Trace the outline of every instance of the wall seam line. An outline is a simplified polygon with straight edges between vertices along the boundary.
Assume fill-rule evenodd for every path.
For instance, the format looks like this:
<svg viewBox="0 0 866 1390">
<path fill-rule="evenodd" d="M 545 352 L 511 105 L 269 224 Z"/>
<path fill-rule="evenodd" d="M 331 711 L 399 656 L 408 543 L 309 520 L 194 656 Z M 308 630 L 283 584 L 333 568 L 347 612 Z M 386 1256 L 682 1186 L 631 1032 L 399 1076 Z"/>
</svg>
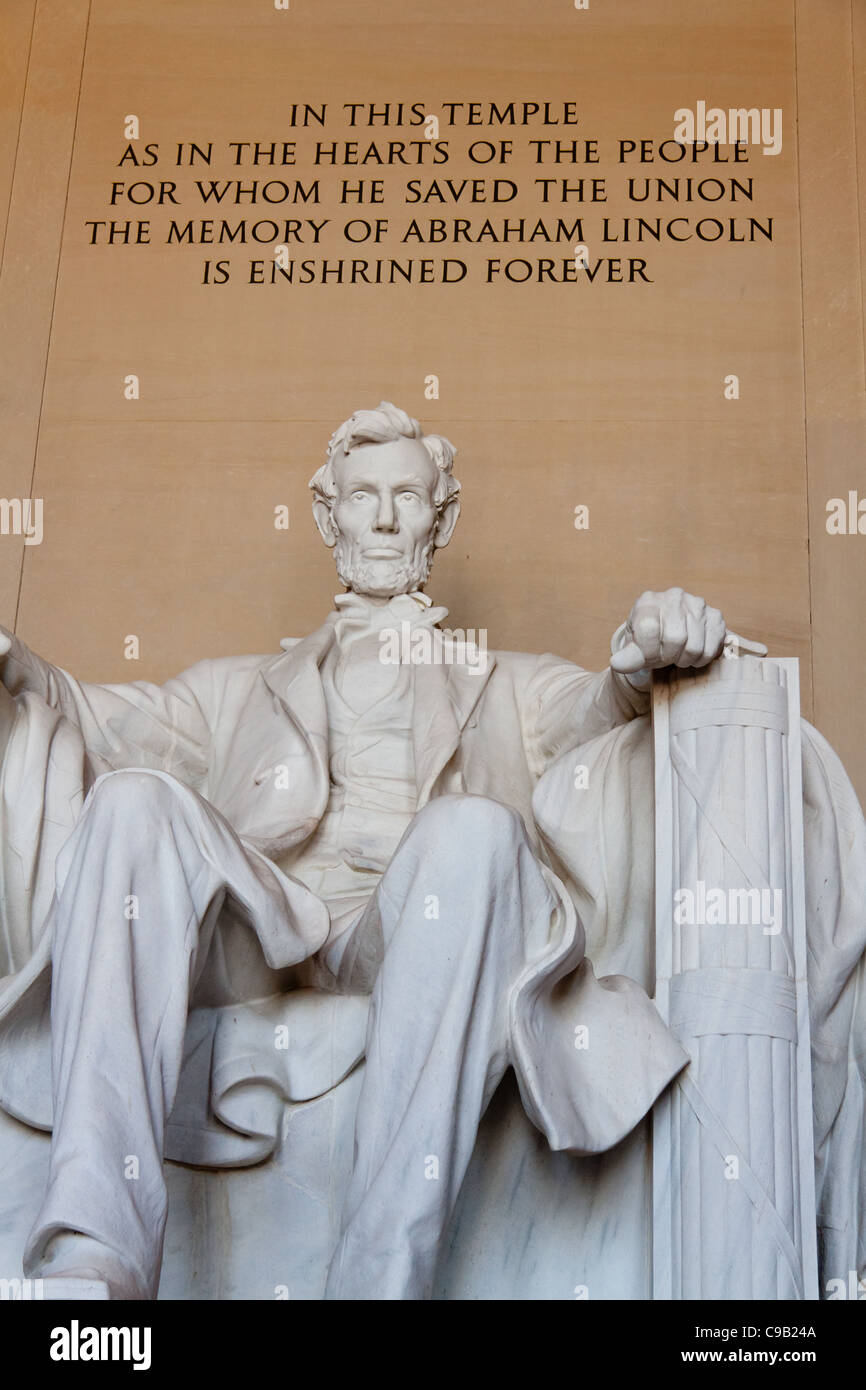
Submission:
<svg viewBox="0 0 866 1390">
<path fill-rule="evenodd" d="M 63 244 L 75 151 L 86 55 L 93 0 L 89 0 L 84 29 L 78 87 L 70 146 L 64 201 L 58 240 L 50 318 L 45 353 L 42 384 L 39 402 L 29 492 L 29 497 L 33 499 L 45 394 L 54 324 Z M 23 544 L 18 589 L 12 626 L 12 630 L 16 633 L 22 595 L 27 546 Z M 38 5 L 34 8 L 34 28 Z"/>
<path fill-rule="evenodd" d="M 30 74 L 30 66 L 38 0 L 34 0 L 32 20 L 28 44 L 24 83 L 22 90 L 22 98 L 16 135 L 14 156 L 9 187 L 9 198 L 7 203 L 2 250 L 0 250 L 0 276 L 2 276 L 5 259 L 6 247 L 8 243 L 8 233 L 15 187 L 22 126 L 28 91 Z"/>
<path fill-rule="evenodd" d="M 796 168 L 799 245 L 800 296 L 803 421 L 802 427 L 805 492 L 805 509 L 807 552 L 807 581 L 808 603 L 810 714 L 818 723 L 817 696 L 814 674 L 813 575 L 813 560 L 811 544 L 812 520 L 811 489 L 809 463 L 809 425 L 806 341 L 806 317 L 804 259 L 804 244 L 800 131 L 800 74 L 797 18 L 798 0 L 792 0 L 794 51 L 794 86 L 796 106 Z"/>
</svg>

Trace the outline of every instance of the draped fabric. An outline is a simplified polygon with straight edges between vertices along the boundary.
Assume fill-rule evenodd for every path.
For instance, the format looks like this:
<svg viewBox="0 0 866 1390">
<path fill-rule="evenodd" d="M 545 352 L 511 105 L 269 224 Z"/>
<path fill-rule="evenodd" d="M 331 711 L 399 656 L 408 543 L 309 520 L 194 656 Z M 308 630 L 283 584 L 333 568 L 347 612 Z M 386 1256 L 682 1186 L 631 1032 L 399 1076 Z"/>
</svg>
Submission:
<svg viewBox="0 0 866 1390">
<path fill-rule="evenodd" d="M 854 790 L 836 754 L 818 731 L 802 720 L 806 911 L 818 1232 L 822 1288 L 832 1278 L 847 1280 L 849 1271 L 862 1272 L 866 1258 L 866 1166 L 864 1150 L 866 1098 L 866 823 Z M 640 718 L 560 758 L 543 777 L 534 795 L 534 816 L 558 875 L 567 885 L 587 934 L 586 952 L 600 973 L 621 973 L 654 991 L 653 887 L 654 871 L 653 756 L 649 719 Z M 785 1032 L 786 1000 L 776 1000 L 781 1034 Z M 586 787 L 575 789 L 575 765 L 584 766 Z M 727 1015 L 732 1032 L 749 1021 Z M 695 1005 L 684 997 L 676 1005 L 684 1015 Z"/>
<path fill-rule="evenodd" d="M 554 1147 L 595 1153 L 627 1134 L 685 1059 L 646 996 L 654 990 L 652 741 L 638 697 L 606 676 L 587 673 L 556 657 L 493 653 L 486 673 L 426 671 L 412 717 L 420 806 L 432 795 L 473 791 L 519 808 L 561 907 L 545 950 L 513 985 L 510 1009 L 513 1058 L 524 1106 Z M 95 777 L 114 766 L 159 766 L 211 797 L 251 850 L 276 859 L 311 836 L 328 806 L 326 708 L 318 664 L 333 642 L 333 620 L 283 656 L 204 663 L 164 687 L 80 687 L 17 644 L 4 672 L 19 709 L 0 777 L 0 1105 L 37 1128 L 51 1127 L 49 1020 L 50 912 L 56 859 Z M 866 824 L 845 771 L 820 733 L 802 725 L 805 852 L 818 1218 L 825 1281 L 863 1268 L 866 1197 L 863 1159 L 866 1052 L 866 993 L 862 981 L 866 926 Z M 258 1162 L 275 1149 L 285 1101 L 309 1099 L 335 1086 L 364 1054 L 369 998 L 364 992 L 323 991 L 305 970 L 271 971 L 261 962 L 246 993 L 237 984 L 226 1003 L 210 997 L 193 1000 L 180 1090 L 168 1130 L 167 1156 L 222 1167 Z M 249 924 L 225 922 L 219 967 L 237 982 L 249 966 Z M 285 796 L 264 773 L 278 762 L 292 769 L 294 821 L 285 822 Z M 335 974 L 355 971 L 358 953 L 347 933 L 331 963 Z M 583 1052 L 574 1046 L 574 1027 L 589 1022 L 605 1045 Z M 274 1049 L 274 1029 L 286 1024 L 292 1047 Z"/>
<path fill-rule="evenodd" d="M 363 960 L 364 939 L 344 931 L 309 964 L 280 970 L 280 942 L 260 941 L 266 960 L 252 961 L 248 940 L 261 924 L 239 920 L 227 907 L 212 968 L 206 974 L 210 994 L 192 1000 L 180 1086 L 166 1134 L 165 1156 L 202 1166 L 243 1166 L 261 1161 L 276 1148 L 284 1103 L 310 1099 L 334 1087 L 364 1056 L 370 988 L 376 960 Z M 687 1059 L 642 988 L 624 978 L 597 979 L 583 952 L 583 929 L 571 897 L 546 865 L 542 865 L 557 904 L 545 947 L 513 983 L 509 1008 L 512 1058 L 525 1108 L 553 1146 L 584 1154 L 604 1151 L 629 1133 Z M 72 722 L 30 690 L 18 694 L 19 714 L 0 772 L 1 892 L 0 916 L 9 972 L 0 981 L 0 1104 L 10 1115 L 47 1130 L 52 1122 L 50 1039 L 50 909 L 57 852 L 72 831 L 84 795 L 100 767 Z M 503 763 L 488 756 L 477 779 L 472 766 L 441 778 L 441 795 L 457 789 L 505 800 L 491 779 L 503 772 Z M 442 727 L 449 737 L 443 751 L 459 746 L 459 729 L 450 703 L 422 707 L 425 731 Z M 285 877 L 286 899 L 297 915 L 310 911 L 311 892 L 299 881 Z M 569 668 L 581 689 L 590 679 L 592 710 L 601 710 L 600 678 Z M 574 1047 L 576 1022 L 588 1028 L 595 1044 L 584 1053 Z M 493 707 L 499 727 L 515 719 L 515 709 L 500 697 Z M 472 693 L 459 717 L 468 718 L 481 691 L 481 679 L 465 677 Z M 285 1028 L 291 1047 L 274 1048 L 276 1028 Z M 256 839 L 240 835 L 250 855 L 262 854 Z M 515 787 L 519 756 L 504 770 Z M 554 658 L 528 658 L 529 670 Z M 301 922 L 301 930 L 315 936 L 315 923 Z M 88 687 L 88 700 L 98 701 L 99 687 Z M 426 775 L 427 787 L 438 781 L 433 770 Z M 350 981 L 365 976 L 359 991 Z"/>
</svg>

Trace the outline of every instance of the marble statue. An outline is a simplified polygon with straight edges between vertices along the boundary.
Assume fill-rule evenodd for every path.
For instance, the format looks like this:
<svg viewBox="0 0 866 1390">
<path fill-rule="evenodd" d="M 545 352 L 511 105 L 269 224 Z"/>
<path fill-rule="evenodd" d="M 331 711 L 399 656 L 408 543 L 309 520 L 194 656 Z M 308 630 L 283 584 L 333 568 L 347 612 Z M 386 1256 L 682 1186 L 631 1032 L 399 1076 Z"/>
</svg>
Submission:
<svg viewBox="0 0 866 1390">
<path fill-rule="evenodd" d="M 321 627 L 275 654 L 202 661 L 166 684 L 83 685 L 0 628 L 0 946 L 0 1108 L 52 1136 L 47 1188 L 24 1250 L 24 1269 L 52 1297 L 147 1299 L 157 1296 L 167 1206 L 164 1158 L 217 1169 L 255 1166 L 275 1150 L 284 1103 L 327 1094 L 365 1060 L 355 1119 L 354 1160 L 324 1294 L 327 1299 L 427 1299 L 485 1110 L 511 1067 L 524 1111 L 555 1151 L 598 1156 L 620 1144 L 694 1061 L 681 1033 L 650 997 L 654 984 L 627 956 L 652 930 L 638 901 L 652 890 L 651 821 L 626 814 L 647 792 L 647 726 L 654 670 L 707 670 L 728 644 L 762 655 L 767 649 L 727 634 L 721 613 L 681 589 L 644 593 L 613 637 L 610 668 L 593 674 L 555 656 L 482 651 L 440 627 L 447 613 L 425 594 L 435 549 L 449 543 L 460 512 L 453 446 L 386 401 L 340 425 L 312 482 L 314 518 L 345 587 Z M 866 843 L 859 807 L 832 753 L 815 734 L 805 774 L 807 889 L 826 943 L 811 1030 L 832 1104 L 815 1112 L 820 1205 L 828 1206 L 833 1261 L 862 1256 L 858 1175 L 863 1065 L 846 1060 L 855 1037 L 864 936 L 852 858 Z M 817 887 L 826 863 L 835 864 L 834 893 Z M 575 794 L 577 765 L 591 794 Z"/>
</svg>

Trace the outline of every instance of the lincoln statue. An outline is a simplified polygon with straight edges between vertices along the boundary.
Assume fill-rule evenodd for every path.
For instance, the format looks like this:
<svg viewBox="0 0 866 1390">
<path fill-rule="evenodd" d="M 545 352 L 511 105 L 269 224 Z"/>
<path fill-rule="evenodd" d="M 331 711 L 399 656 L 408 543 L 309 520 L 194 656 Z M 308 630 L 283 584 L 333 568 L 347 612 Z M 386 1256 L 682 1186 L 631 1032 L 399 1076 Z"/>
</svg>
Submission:
<svg viewBox="0 0 866 1390">
<path fill-rule="evenodd" d="M 324 1296 L 330 1299 L 423 1299 L 430 1296 L 442 1237 L 460 1190 L 483 1114 L 506 1070 L 513 1068 L 525 1112 L 554 1148 L 592 1155 L 611 1148 L 634 1129 L 688 1059 L 642 986 L 621 974 L 595 978 L 578 909 L 556 870 L 533 812 L 533 792 L 553 761 L 647 713 L 654 668 L 707 666 L 727 640 L 722 614 L 680 588 L 642 594 L 613 638 L 610 667 L 596 674 L 549 654 L 488 652 L 484 661 L 440 627 L 448 612 L 427 594 L 434 552 L 452 539 L 460 508 L 452 445 L 386 401 L 343 422 L 312 481 L 314 521 L 334 556 L 342 589 L 319 627 L 275 653 L 201 661 L 167 683 L 83 684 L 0 628 L 0 741 L 3 836 L 0 923 L 12 967 L 0 981 L 0 1108 L 52 1134 L 47 1188 L 24 1252 L 24 1273 L 42 1279 L 46 1297 L 156 1298 L 167 1209 L 164 1159 L 229 1168 L 259 1163 L 274 1147 L 269 1107 L 303 1071 L 322 1092 L 364 1060 L 352 1173 Z M 391 633 L 439 633 L 423 662 L 382 659 Z M 344 1030 L 363 1007 L 364 1031 L 357 1047 Z M 299 1028 L 298 999 L 315 1027 Z"/>
</svg>

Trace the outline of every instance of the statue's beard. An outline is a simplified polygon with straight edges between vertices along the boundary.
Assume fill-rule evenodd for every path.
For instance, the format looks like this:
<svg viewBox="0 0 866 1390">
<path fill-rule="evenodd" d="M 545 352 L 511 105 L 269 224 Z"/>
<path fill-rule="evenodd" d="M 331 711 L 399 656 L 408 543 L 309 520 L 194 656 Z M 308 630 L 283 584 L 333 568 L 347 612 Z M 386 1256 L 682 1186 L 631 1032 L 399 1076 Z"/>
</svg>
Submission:
<svg viewBox="0 0 866 1390">
<path fill-rule="evenodd" d="M 432 537 L 422 549 L 417 549 L 411 558 L 392 562 L 385 560 L 372 561 L 354 557 L 352 544 L 340 535 L 335 546 L 335 562 L 339 579 L 349 590 L 374 597 L 389 597 L 419 589 L 427 582 L 432 566 L 434 546 Z"/>
</svg>

